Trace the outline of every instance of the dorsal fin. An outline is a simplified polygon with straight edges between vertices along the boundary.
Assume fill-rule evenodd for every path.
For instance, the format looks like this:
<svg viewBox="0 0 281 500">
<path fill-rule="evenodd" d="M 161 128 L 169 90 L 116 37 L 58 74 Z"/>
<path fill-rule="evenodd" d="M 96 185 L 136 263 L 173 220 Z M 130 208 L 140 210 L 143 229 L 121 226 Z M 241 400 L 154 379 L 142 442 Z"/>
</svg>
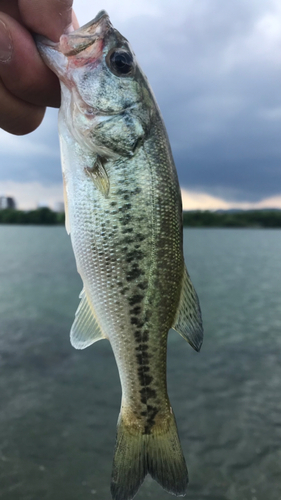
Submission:
<svg viewBox="0 0 281 500">
<path fill-rule="evenodd" d="M 182 288 L 178 310 L 172 328 L 178 332 L 196 351 L 200 350 L 203 340 L 203 329 L 200 306 L 198 298 L 185 266 Z"/>
<path fill-rule="evenodd" d="M 84 289 L 83 289 L 80 295 L 81 300 L 75 315 L 75 319 L 71 329 L 70 336 L 70 340 L 73 347 L 77 349 L 83 349 L 89 346 L 99 340 L 106 338 L 102 332 L 94 313 L 88 301 L 87 296 Z"/>
</svg>

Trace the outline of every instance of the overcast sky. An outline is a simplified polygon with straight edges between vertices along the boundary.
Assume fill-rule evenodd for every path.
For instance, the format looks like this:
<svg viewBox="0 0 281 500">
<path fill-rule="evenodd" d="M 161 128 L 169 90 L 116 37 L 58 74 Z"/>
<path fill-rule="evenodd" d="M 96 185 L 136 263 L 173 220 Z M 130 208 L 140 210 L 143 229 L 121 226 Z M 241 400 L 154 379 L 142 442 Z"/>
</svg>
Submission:
<svg viewBox="0 0 281 500">
<path fill-rule="evenodd" d="M 144 71 L 147 75 L 161 109 L 169 135 L 182 189 L 185 208 L 213 208 L 275 206 L 281 208 L 281 6 L 280 0 L 164 0 L 96 0 L 74 0 L 74 7 L 81 25 L 93 18 L 99 10 L 106 9 L 114 26 L 129 40 Z M 0 130 L 0 194 L 13 194 L 22 208 L 33 207 L 39 202 L 45 202 L 51 205 L 62 199 L 60 163 L 57 130 L 57 110 L 49 110 L 42 124 L 36 132 L 24 137 L 14 137 Z"/>
</svg>

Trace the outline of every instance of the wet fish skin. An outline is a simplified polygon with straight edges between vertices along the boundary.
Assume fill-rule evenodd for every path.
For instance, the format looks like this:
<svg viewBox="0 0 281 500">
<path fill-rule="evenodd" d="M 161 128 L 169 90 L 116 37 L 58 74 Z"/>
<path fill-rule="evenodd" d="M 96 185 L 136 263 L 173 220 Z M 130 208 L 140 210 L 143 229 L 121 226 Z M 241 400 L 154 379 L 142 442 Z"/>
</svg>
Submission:
<svg viewBox="0 0 281 500">
<path fill-rule="evenodd" d="M 168 331 L 172 326 L 198 351 L 202 343 L 202 322 L 197 296 L 184 265 L 182 245 L 182 214 L 180 190 L 167 134 L 154 96 L 127 40 L 112 26 L 106 13 L 102 11 L 93 21 L 76 31 L 62 36 L 59 43 L 55 44 L 41 37 L 37 38 L 38 49 L 46 63 L 56 72 L 61 82 L 62 102 L 59 114 L 59 126 L 67 219 L 66 224 L 70 234 L 78 269 L 84 284 L 80 302 L 71 331 L 71 341 L 74 347 L 82 349 L 103 338 L 110 340 L 118 367 L 122 388 L 122 401 L 118 424 L 111 490 L 114 500 L 129 500 L 135 495 L 146 474 L 150 473 L 166 490 L 178 495 L 185 495 L 188 479 L 188 475 L 166 386 L 166 356 Z"/>
</svg>

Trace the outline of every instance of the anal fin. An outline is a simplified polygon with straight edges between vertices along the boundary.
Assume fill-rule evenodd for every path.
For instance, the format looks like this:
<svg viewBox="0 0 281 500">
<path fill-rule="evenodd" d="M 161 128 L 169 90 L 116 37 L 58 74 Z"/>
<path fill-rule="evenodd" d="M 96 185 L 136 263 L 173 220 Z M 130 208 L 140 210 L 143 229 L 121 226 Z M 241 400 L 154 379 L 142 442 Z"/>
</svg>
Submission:
<svg viewBox="0 0 281 500">
<path fill-rule="evenodd" d="M 193 286 L 185 266 L 182 288 L 178 310 L 172 328 L 178 332 L 196 351 L 200 350 L 203 340 L 203 329 L 200 306 L 197 294 Z"/>
<path fill-rule="evenodd" d="M 92 309 L 88 301 L 87 296 L 84 289 L 83 289 L 80 295 L 81 301 L 76 312 L 74 322 L 71 328 L 70 335 L 70 340 L 73 347 L 77 349 L 83 349 L 100 340 L 106 338 L 102 332 Z"/>
</svg>

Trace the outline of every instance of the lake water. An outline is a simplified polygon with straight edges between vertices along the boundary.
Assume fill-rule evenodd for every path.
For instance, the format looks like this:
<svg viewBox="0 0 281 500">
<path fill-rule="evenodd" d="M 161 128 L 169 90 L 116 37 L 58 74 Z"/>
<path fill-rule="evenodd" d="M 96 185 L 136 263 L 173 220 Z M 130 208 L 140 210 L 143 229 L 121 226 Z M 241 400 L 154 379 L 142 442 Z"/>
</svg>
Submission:
<svg viewBox="0 0 281 500">
<path fill-rule="evenodd" d="M 110 500 L 109 488 L 117 418 L 119 411 L 121 392 L 117 368 L 108 342 L 99 342 L 84 351 L 74 351 L 69 342 L 69 332 L 78 303 L 81 281 L 77 273 L 69 239 L 63 227 L 0 226 L 0 500 Z M 177 333 L 170 332 L 168 355 L 168 386 L 190 475 L 188 500 L 281 500 L 281 230 L 258 230 L 185 229 L 185 255 L 188 268 L 200 298 L 205 329 L 205 337 L 201 353 L 197 354 Z M 173 498 L 147 477 L 135 500 L 167 500 Z"/>
</svg>

